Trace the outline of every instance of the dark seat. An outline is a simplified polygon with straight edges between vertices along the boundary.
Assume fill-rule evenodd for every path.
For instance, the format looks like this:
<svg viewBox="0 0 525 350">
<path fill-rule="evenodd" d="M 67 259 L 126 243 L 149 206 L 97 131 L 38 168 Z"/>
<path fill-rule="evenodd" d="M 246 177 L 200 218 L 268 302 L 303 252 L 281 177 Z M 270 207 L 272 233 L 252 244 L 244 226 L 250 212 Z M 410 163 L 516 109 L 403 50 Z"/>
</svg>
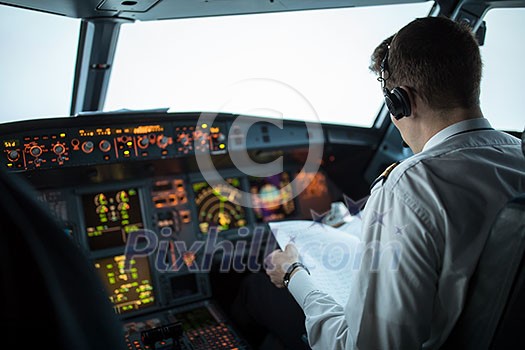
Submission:
<svg viewBox="0 0 525 350">
<path fill-rule="evenodd" d="M 475 272 L 470 282 L 465 306 L 459 319 L 442 349 L 520 349 L 525 348 L 525 194 L 520 194 L 508 202 L 499 213 L 492 227 Z"/>
<path fill-rule="evenodd" d="M 510 294 L 491 344 L 491 349 L 509 349 L 513 347 L 520 348 L 525 348 L 525 258 L 525 254 L 522 253 L 521 260 L 517 269 L 516 276 L 514 279 Z M 522 234 L 522 238 L 525 231 L 525 194 L 512 201 L 509 205 L 515 208 L 520 214 L 522 219 L 520 224 Z"/>
<path fill-rule="evenodd" d="M 45 208 L 35 200 L 35 195 L 24 181 L 0 170 L 0 301 L 1 318 L 4 335 L 2 342 L 4 348 L 35 348 L 98 350 L 106 349 L 116 350 L 125 349 L 123 330 L 113 310 L 103 286 L 93 266 L 89 263 L 84 254 L 52 218 Z"/>
</svg>

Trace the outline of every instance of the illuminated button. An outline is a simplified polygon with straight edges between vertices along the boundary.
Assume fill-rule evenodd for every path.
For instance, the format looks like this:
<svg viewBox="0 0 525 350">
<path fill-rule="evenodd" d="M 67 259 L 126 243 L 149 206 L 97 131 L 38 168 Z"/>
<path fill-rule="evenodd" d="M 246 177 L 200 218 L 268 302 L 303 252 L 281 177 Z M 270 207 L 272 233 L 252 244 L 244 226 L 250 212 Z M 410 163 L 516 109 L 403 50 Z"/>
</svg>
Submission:
<svg viewBox="0 0 525 350">
<path fill-rule="evenodd" d="M 19 152 L 16 150 L 12 150 L 8 155 L 9 160 L 14 161 L 18 160 L 20 156 Z"/>
<path fill-rule="evenodd" d="M 102 140 L 99 144 L 99 147 L 102 152 L 108 152 L 111 148 L 111 144 L 110 142 L 106 140 Z"/>
<path fill-rule="evenodd" d="M 42 148 L 39 146 L 32 146 L 30 149 L 30 154 L 35 157 L 39 157 L 42 153 Z"/>
<path fill-rule="evenodd" d="M 94 147 L 94 143 L 91 141 L 87 141 L 82 144 L 82 148 L 83 152 L 87 153 L 91 153 L 93 151 Z"/>
<path fill-rule="evenodd" d="M 66 134 L 65 133 L 61 133 L 60 136 L 61 138 L 65 138 L 66 136 Z"/>
</svg>

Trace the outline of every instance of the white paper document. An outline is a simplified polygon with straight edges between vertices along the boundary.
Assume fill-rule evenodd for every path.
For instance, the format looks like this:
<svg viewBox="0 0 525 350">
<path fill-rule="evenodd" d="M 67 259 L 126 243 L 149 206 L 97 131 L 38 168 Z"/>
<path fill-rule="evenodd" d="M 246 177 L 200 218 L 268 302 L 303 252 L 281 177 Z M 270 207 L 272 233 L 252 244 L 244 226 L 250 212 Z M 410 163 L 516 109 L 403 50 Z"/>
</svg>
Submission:
<svg viewBox="0 0 525 350">
<path fill-rule="evenodd" d="M 350 293 L 352 274 L 356 269 L 356 255 L 360 241 L 361 221 L 358 217 L 352 220 L 337 228 L 317 222 L 305 220 L 295 220 L 269 223 L 270 228 L 280 248 L 284 250 L 287 244 L 291 242 L 295 244 L 299 252 L 301 260 L 309 270 L 318 288 L 330 295 L 341 305 L 345 306 Z"/>
</svg>

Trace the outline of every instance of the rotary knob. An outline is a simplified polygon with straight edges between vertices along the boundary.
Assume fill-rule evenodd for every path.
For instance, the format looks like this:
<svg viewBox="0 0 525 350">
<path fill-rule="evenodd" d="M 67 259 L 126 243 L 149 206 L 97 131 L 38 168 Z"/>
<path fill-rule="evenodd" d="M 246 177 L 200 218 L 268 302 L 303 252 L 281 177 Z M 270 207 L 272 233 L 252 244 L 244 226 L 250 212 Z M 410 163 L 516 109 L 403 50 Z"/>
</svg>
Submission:
<svg viewBox="0 0 525 350">
<path fill-rule="evenodd" d="M 147 148 L 149 145 L 149 141 L 148 137 L 144 136 L 145 137 L 140 138 L 138 144 L 139 147 L 143 149 Z"/>
<path fill-rule="evenodd" d="M 83 152 L 88 154 L 92 152 L 94 148 L 94 143 L 91 141 L 84 141 L 81 147 Z"/>
<path fill-rule="evenodd" d="M 53 146 L 53 151 L 56 155 L 60 156 L 65 153 L 65 148 L 62 144 L 58 143 Z"/>
<path fill-rule="evenodd" d="M 203 145 L 207 143 L 208 139 L 208 134 L 206 133 L 196 133 L 195 142 Z"/>
<path fill-rule="evenodd" d="M 43 152 L 41 147 L 37 145 L 36 146 L 32 146 L 30 149 L 30 154 L 34 157 L 36 158 L 40 156 Z"/>
<path fill-rule="evenodd" d="M 182 133 L 178 135 L 177 139 L 180 144 L 184 146 L 188 146 L 191 141 L 190 137 L 189 135 L 185 133 Z"/>
<path fill-rule="evenodd" d="M 110 142 L 106 140 L 102 140 L 99 144 L 99 147 L 102 152 L 108 152 L 111 148 L 111 144 Z"/>
<path fill-rule="evenodd" d="M 19 152 L 16 150 L 11 150 L 8 155 L 8 159 L 13 162 L 18 160 L 20 156 Z"/>
<path fill-rule="evenodd" d="M 162 136 L 158 138 L 158 146 L 161 148 L 165 148 L 168 144 L 169 140 L 167 136 L 162 135 Z"/>
</svg>

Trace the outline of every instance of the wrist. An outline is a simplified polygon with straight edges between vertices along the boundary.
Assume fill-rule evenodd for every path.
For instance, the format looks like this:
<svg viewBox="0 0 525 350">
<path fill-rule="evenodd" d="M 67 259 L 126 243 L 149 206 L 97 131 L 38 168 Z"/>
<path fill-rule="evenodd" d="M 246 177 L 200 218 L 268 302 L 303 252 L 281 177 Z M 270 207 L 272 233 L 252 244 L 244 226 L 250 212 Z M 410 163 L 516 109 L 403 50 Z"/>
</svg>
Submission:
<svg viewBox="0 0 525 350">
<path fill-rule="evenodd" d="M 309 270 L 300 262 L 294 262 L 294 263 L 290 265 L 285 274 L 283 280 L 283 285 L 287 288 L 292 276 L 298 271 L 303 268 L 308 274 L 310 274 Z"/>
</svg>

